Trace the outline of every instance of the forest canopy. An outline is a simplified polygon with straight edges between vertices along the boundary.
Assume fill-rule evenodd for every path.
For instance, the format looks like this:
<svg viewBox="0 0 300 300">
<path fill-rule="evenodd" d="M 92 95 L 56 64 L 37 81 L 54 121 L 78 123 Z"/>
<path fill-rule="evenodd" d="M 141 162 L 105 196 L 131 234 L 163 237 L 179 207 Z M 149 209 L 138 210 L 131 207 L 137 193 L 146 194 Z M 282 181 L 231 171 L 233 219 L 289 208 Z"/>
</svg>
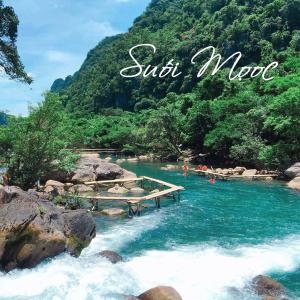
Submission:
<svg viewBox="0 0 300 300">
<path fill-rule="evenodd" d="M 300 64 L 300 0 L 153 0 L 145 12 L 135 20 L 133 25 L 127 33 L 105 39 L 89 52 L 85 61 L 79 71 L 63 80 L 57 79 L 51 89 L 64 97 L 63 103 L 67 111 L 80 119 L 88 119 L 84 126 L 92 126 L 92 138 L 86 133 L 83 144 L 93 146 L 114 146 L 137 153 L 148 151 L 157 152 L 163 157 L 177 157 L 186 151 L 196 154 L 201 153 L 209 154 L 212 160 L 221 162 L 226 160 L 245 165 L 259 167 L 282 168 L 294 161 L 300 159 L 300 98 L 299 94 Z M 241 81 L 229 81 L 225 74 L 229 72 L 225 68 L 214 76 L 207 76 L 201 80 L 196 79 L 197 70 L 190 63 L 191 57 L 200 49 L 210 45 L 216 47 L 219 53 L 227 57 L 239 50 L 244 55 L 240 63 L 252 66 L 266 65 L 273 61 L 279 61 L 279 66 L 272 81 L 266 82 L 258 78 Z M 140 43 L 150 43 L 156 45 L 159 51 L 154 55 L 149 51 L 141 51 L 137 53 L 138 59 L 146 64 L 163 66 L 171 59 L 182 62 L 183 76 L 159 79 L 150 77 L 124 78 L 120 76 L 120 70 L 132 64 L 127 50 Z"/>
</svg>

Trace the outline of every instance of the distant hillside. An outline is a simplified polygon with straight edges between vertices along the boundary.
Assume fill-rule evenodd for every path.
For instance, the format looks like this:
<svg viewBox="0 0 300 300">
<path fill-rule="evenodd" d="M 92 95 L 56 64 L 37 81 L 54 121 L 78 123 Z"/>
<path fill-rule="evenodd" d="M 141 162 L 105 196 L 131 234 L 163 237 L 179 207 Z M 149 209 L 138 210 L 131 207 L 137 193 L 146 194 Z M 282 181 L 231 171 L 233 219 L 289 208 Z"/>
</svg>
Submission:
<svg viewBox="0 0 300 300">
<path fill-rule="evenodd" d="M 281 62 L 285 61 L 288 54 L 287 49 L 291 49 L 291 53 L 300 50 L 300 0 L 161 0 L 153 0 L 145 12 L 137 18 L 128 33 L 105 39 L 89 52 L 86 59 L 79 71 L 65 79 L 57 79 L 52 86 L 51 90 L 66 95 L 65 105 L 70 112 L 97 113 L 108 107 L 119 107 L 129 110 L 133 110 L 134 106 L 152 105 L 151 103 L 165 97 L 168 93 L 173 92 L 180 94 L 191 92 L 198 84 L 196 68 L 189 63 L 192 55 L 202 48 L 211 45 L 216 47 L 225 58 L 236 51 L 240 51 L 244 54 L 243 64 L 267 64 L 275 60 Z M 128 52 L 131 47 L 140 43 L 150 43 L 156 45 L 158 49 L 157 54 L 153 55 L 150 51 L 139 52 L 139 58 L 145 63 L 153 65 L 165 65 L 167 61 L 173 58 L 182 63 L 181 69 L 185 75 L 174 78 L 157 79 L 151 78 L 125 79 L 118 74 L 122 68 L 132 65 Z M 222 95 L 224 91 L 225 85 L 213 79 L 207 85 L 211 84 L 211 94 L 201 95 L 201 99 L 213 99 Z"/>
</svg>

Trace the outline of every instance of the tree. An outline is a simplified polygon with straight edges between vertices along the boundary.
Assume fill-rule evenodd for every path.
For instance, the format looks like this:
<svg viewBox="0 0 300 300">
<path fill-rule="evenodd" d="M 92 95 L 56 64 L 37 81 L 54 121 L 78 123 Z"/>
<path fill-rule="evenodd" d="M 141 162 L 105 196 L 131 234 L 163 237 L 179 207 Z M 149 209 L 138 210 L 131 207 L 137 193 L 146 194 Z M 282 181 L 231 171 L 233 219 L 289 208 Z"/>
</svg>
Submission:
<svg viewBox="0 0 300 300">
<path fill-rule="evenodd" d="M 18 29 L 19 20 L 12 7 L 4 6 L 2 0 L 0 0 L 0 73 L 3 72 L 7 74 L 11 79 L 16 79 L 29 84 L 33 81 L 26 73 L 20 59 L 17 49 L 16 44 Z"/>
<path fill-rule="evenodd" d="M 37 180 L 47 172 L 51 170 L 54 166 L 53 162 L 60 159 L 60 153 L 65 147 L 64 136 L 61 136 L 61 132 L 59 126 L 63 116 L 61 101 L 57 95 L 53 94 L 47 94 L 44 101 L 35 108 L 30 107 L 30 114 L 27 118 L 19 117 L 10 117 L 7 126 L 0 127 L 0 151 L 3 157 L 7 167 L 9 176 L 12 184 L 17 185 L 25 189 L 32 187 Z M 67 153 L 63 153 L 65 159 Z"/>
</svg>

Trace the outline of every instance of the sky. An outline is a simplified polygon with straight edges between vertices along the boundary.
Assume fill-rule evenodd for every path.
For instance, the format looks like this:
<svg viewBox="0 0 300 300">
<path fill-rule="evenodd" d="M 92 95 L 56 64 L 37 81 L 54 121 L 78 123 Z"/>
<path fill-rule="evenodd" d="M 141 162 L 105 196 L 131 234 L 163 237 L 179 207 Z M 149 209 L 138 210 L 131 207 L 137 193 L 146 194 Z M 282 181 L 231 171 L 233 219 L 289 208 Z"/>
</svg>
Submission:
<svg viewBox="0 0 300 300">
<path fill-rule="evenodd" d="M 17 115 L 26 115 L 28 104 L 33 105 L 42 100 L 42 93 L 49 90 L 54 80 L 58 78 L 64 78 L 78 70 L 86 57 L 87 52 L 98 44 L 104 37 L 126 32 L 132 24 L 134 19 L 142 13 L 150 2 L 149 0 L 27 0 L 4 0 L 4 5 L 13 6 L 20 20 L 17 45 L 20 56 L 27 73 L 35 80 L 30 86 L 22 83 L 10 80 L 7 76 L 0 76 L 0 110 Z"/>
</svg>

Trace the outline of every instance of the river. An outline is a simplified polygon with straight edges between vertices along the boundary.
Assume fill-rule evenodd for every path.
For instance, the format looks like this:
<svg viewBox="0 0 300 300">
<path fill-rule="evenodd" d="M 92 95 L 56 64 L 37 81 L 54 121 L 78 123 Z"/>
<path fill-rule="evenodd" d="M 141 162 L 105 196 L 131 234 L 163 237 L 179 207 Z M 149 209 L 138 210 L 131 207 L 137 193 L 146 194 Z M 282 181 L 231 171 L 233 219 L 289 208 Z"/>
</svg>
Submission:
<svg viewBox="0 0 300 300">
<path fill-rule="evenodd" d="M 184 178 L 181 171 L 160 171 L 160 164 L 140 163 L 126 163 L 122 166 L 141 175 L 146 175 L 168 181 L 186 188 L 182 195 L 181 202 L 163 201 L 161 210 L 149 209 L 144 211 L 142 216 L 133 219 L 97 217 L 97 236 L 77 260 L 66 253 L 48 260 L 31 270 L 16 270 L 6 275 L 0 272 L 0 299 L 21 300 L 25 299 L 42 300 L 77 299 L 122 300 L 125 293 L 137 295 L 148 289 L 158 285 L 170 285 L 176 288 L 185 300 L 251 300 L 262 299 L 242 289 L 254 276 L 261 274 L 269 275 L 282 283 L 287 287 L 290 299 L 300 299 L 300 225 L 299 216 L 300 194 L 287 188 L 278 182 L 271 183 L 242 181 L 217 182 L 214 186 L 204 178 L 193 175 Z M 113 265 L 94 254 L 107 249 L 117 251 L 125 258 L 125 262 Z"/>
</svg>

